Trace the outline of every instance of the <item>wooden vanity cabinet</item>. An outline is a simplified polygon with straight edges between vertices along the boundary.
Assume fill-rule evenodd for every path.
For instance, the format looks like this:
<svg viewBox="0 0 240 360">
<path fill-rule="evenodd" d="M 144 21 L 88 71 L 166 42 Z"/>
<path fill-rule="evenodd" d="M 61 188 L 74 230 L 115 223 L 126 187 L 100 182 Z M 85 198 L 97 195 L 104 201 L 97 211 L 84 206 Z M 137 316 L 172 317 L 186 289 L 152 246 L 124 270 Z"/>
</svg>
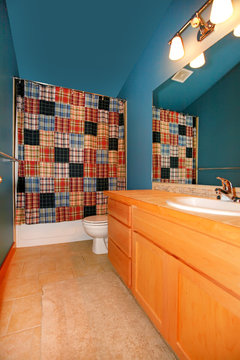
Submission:
<svg viewBox="0 0 240 360">
<path fill-rule="evenodd" d="M 131 290 L 139 303 L 165 339 L 181 360 L 240 360 L 240 354 L 240 247 L 238 240 L 239 230 L 230 229 L 234 239 L 225 242 L 223 236 L 219 236 L 218 223 L 209 223 L 211 233 L 201 226 L 203 220 L 199 218 L 199 227 L 194 228 L 190 222 L 181 223 L 181 219 L 176 219 L 175 214 L 166 216 L 167 212 L 163 211 L 159 214 L 157 209 L 140 204 L 132 203 L 128 197 L 125 204 L 122 200 L 125 196 L 120 196 L 121 201 L 109 198 L 109 258 L 118 273 L 125 283 Z"/>
<path fill-rule="evenodd" d="M 132 265 L 131 260 L 132 255 L 131 234 L 131 207 L 128 205 L 112 199 L 108 199 L 108 255 L 109 259 L 116 270 L 128 288 L 131 288 L 131 281 L 132 273 L 131 269 Z"/>
<path fill-rule="evenodd" d="M 132 291 L 138 301 L 153 322 L 180 359 L 190 359 L 199 360 L 206 359 L 211 360 L 240 359 L 240 344 L 239 340 L 240 328 L 240 301 L 215 282 L 178 259 L 164 247 L 167 243 L 173 241 L 166 230 L 167 226 L 174 227 L 174 223 L 162 221 L 162 219 L 150 214 L 137 208 L 133 208 L 132 220 L 133 226 L 132 280 L 133 282 Z M 184 233 L 184 227 L 179 237 L 180 240 Z"/>
</svg>

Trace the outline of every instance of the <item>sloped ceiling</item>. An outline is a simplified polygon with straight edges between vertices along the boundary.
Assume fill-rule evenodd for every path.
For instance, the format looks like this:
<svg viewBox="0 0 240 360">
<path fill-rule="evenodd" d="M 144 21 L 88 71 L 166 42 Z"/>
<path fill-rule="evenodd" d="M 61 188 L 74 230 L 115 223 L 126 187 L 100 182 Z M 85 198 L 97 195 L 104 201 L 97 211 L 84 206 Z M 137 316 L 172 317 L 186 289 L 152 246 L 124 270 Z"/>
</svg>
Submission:
<svg viewBox="0 0 240 360">
<path fill-rule="evenodd" d="M 233 32 L 231 32 L 211 47 L 205 51 L 205 56 L 206 62 L 204 66 L 197 69 L 193 69 L 188 65 L 184 67 L 190 70 L 194 73 L 183 83 L 175 82 L 170 78 L 153 91 L 153 103 L 156 107 L 183 112 L 191 104 L 203 94 L 240 62 L 240 38 L 233 35 Z"/>
<path fill-rule="evenodd" d="M 62 86 L 114 96 L 118 94 L 127 77 L 153 34 L 171 1 L 172 0 L 124 0 L 120 1 L 106 0 L 99 1 L 95 0 L 70 0 L 66 1 L 60 0 L 6 0 L 20 76 L 25 79 L 34 80 Z"/>
</svg>

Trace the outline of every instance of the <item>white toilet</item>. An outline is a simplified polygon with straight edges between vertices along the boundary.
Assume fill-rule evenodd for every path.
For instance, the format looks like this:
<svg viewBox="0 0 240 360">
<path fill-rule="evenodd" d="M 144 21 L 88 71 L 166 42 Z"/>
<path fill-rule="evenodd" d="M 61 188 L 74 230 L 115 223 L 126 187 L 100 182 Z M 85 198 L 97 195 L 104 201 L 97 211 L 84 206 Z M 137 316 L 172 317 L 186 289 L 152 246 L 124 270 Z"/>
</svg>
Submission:
<svg viewBox="0 0 240 360">
<path fill-rule="evenodd" d="M 96 254 L 104 254 L 108 252 L 108 216 L 106 215 L 98 215 L 94 216 L 89 216 L 84 218 L 82 222 L 85 231 L 89 236 L 93 238 L 93 242 L 92 251 Z"/>
</svg>

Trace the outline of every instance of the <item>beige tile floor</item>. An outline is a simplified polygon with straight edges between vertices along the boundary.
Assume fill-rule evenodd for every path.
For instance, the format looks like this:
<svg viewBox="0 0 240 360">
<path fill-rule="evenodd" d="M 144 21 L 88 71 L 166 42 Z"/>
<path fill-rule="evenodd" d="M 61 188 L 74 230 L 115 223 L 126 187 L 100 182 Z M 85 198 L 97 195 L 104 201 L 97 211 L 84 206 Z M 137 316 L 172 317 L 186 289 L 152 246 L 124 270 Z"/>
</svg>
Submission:
<svg viewBox="0 0 240 360">
<path fill-rule="evenodd" d="M 83 276 L 87 274 L 105 271 L 114 271 L 106 255 L 97 255 L 93 254 L 91 249 L 92 241 L 84 241 L 75 243 L 51 245 L 38 247 L 21 248 L 17 249 L 4 280 L 0 286 L 0 360 L 40 360 L 40 354 L 42 310 L 41 304 L 42 287 L 46 284 L 70 279 Z"/>
</svg>

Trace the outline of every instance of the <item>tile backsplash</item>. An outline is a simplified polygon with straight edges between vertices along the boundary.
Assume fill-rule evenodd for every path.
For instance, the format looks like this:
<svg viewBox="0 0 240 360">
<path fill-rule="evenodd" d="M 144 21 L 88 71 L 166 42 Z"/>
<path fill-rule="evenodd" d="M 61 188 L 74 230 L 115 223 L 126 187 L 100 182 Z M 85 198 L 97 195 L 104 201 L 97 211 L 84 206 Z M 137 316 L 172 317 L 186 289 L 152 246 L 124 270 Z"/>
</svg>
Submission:
<svg viewBox="0 0 240 360">
<path fill-rule="evenodd" d="M 162 183 L 158 182 L 152 182 L 152 189 L 154 190 L 158 190 L 170 192 L 180 193 L 189 195 L 193 195 L 205 197 L 210 198 L 215 198 L 216 200 L 215 188 L 219 186 L 215 185 L 216 186 L 208 185 L 201 185 L 181 184 Z M 238 187 L 234 188 L 236 192 L 236 196 L 240 196 L 240 188 Z"/>
</svg>

